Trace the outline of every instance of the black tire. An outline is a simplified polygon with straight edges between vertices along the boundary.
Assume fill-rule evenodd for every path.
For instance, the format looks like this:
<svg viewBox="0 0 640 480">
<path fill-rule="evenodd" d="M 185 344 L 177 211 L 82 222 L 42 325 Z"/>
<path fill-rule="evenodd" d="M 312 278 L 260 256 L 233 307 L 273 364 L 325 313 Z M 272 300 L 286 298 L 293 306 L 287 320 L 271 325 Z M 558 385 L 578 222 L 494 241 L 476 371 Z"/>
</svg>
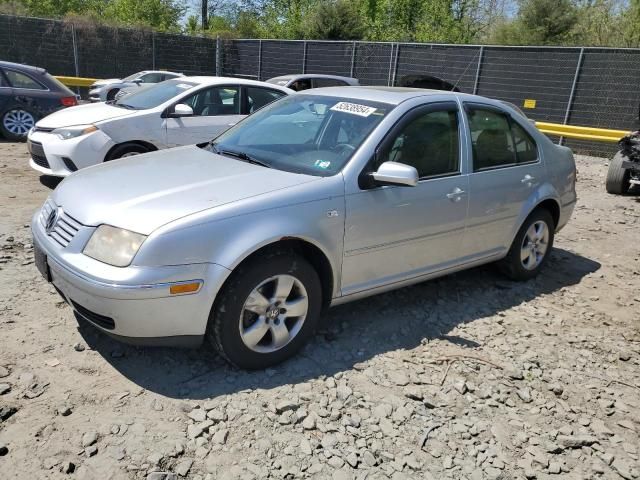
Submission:
<svg viewBox="0 0 640 480">
<path fill-rule="evenodd" d="M 620 152 L 617 152 L 612 159 L 609 165 L 606 180 L 606 191 L 611 194 L 621 195 L 627 193 L 630 187 L 630 179 L 631 173 L 629 170 L 622 168 L 622 162 L 629 159 Z"/>
<path fill-rule="evenodd" d="M 115 97 L 120 90 L 121 89 L 115 88 L 107 92 L 106 99 L 106 101 L 112 101 L 116 98 Z"/>
<path fill-rule="evenodd" d="M 240 266 L 232 274 L 219 294 L 211 310 L 207 332 L 207 339 L 229 363 L 244 369 L 262 369 L 280 363 L 294 355 L 308 340 L 313 334 L 320 318 L 322 303 L 322 286 L 317 272 L 306 260 L 293 252 L 272 252 L 250 260 Z M 301 283 L 306 291 L 308 302 L 307 313 L 297 334 L 287 343 L 279 349 L 268 353 L 254 351 L 243 342 L 240 331 L 241 318 L 245 304 L 253 290 L 266 280 L 279 275 L 292 276 Z"/>
<path fill-rule="evenodd" d="M 516 236 L 505 258 L 500 261 L 498 265 L 503 273 L 513 280 L 520 281 L 526 281 L 536 276 L 544 266 L 548 259 L 553 248 L 555 225 L 551 214 L 546 208 L 538 208 L 531 213 L 523 223 Z M 521 259 L 521 251 L 525 242 L 525 237 L 529 228 L 539 222 L 544 222 L 548 233 L 548 239 L 546 243 L 546 249 L 540 261 L 535 267 L 530 269 L 526 268 Z"/>
<path fill-rule="evenodd" d="M 38 121 L 38 116 L 32 111 L 26 108 L 19 106 L 15 106 L 7 109 L 0 114 L 0 133 L 6 140 L 13 141 L 24 142 L 27 138 L 28 130 Z M 19 134 L 10 130 L 12 124 L 19 128 L 24 125 L 25 132 Z M 20 127 L 14 123 L 10 124 L 8 123 L 12 119 L 18 120 L 20 118 L 28 119 L 28 124 L 20 122 Z"/>
<path fill-rule="evenodd" d="M 127 156 L 137 154 L 148 153 L 149 149 L 141 145 L 135 144 L 124 144 L 116 147 L 109 153 L 105 159 L 105 163 L 107 161 L 118 159 Z"/>
</svg>

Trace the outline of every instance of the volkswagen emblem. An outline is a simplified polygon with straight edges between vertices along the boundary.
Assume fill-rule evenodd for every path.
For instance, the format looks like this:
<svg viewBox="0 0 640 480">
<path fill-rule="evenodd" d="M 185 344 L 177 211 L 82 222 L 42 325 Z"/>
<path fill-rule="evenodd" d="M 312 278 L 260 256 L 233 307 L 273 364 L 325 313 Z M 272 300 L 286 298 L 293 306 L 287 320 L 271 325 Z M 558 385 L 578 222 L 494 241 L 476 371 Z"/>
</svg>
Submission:
<svg viewBox="0 0 640 480">
<path fill-rule="evenodd" d="M 49 214 L 47 218 L 45 226 L 45 230 L 47 233 L 51 233 L 55 227 L 59 216 L 60 210 L 59 208 L 54 208 Z"/>
</svg>

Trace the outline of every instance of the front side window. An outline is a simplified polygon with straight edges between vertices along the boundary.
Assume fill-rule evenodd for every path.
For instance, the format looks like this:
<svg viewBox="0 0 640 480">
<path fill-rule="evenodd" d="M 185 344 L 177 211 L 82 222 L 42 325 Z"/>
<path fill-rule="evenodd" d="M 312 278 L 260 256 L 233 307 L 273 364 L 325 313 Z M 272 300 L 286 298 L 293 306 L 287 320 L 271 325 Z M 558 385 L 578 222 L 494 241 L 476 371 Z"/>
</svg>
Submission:
<svg viewBox="0 0 640 480">
<path fill-rule="evenodd" d="M 305 90 L 310 89 L 312 88 L 311 81 L 310 79 L 301 79 L 296 81 L 295 81 L 288 87 L 291 89 L 295 91 L 301 91 Z"/>
<path fill-rule="evenodd" d="M 163 76 L 161 73 L 149 73 L 139 77 L 142 81 L 142 83 L 157 83 L 161 81 Z"/>
<path fill-rule="evenodd" d="M 10 70 L 6 70 L 5 72 L 12 87 L 16 88 L 20 88 L 38 90 L 46 90 L 46 88 L 41 84 L 34 79 L 27 75 L 16 71 Z"/>
<path fill-rule="evenodd" d="M 210 147 L 213 152 L 223 154 L 227 152 L 240 153 L 268 166 L 292 172 L 323 176 L 333 175 L 342 169 L 368 136 L 393 107 L 384 103 L 318 95 L 291 95 L 268 105 L 219 136 Z"/>
<path fill-rule="evenodd" d="M 417 170 L 420 178 L 453 174 L 459 172 L 459 147 L 458 116 L 456 110 L 444 110 L 427 112 L 417 115 L 407 123 L 390 139 L 386 141 L 376 157 L 378 166 L 382 163 L 388 161 L 398 162 L 412 166 Z"/>
<path fill-rule="evenodd" d="M 537 150 L 534 140 L 525 130 L 507 115 L 490 109 L 476 108 L 469 108 L 468 113 L 473 149 L 473 157 L 474 171 L 497 168 L 531 162 L 537 160 Z"/>
<path fill-rule="evenodd" d="M 345 82 L 340 80 L 334 79 L 320 78 L 318 78 L 314 80 L 314 88 L 330 87 L 337 86 L 345 86 L 348 84 Z"/>
<path fill-rule="evenodd" d="M 144 89 L 132 93 L 115 102 L 116 106 L 138 110 L 154 108 L 162 104 L 196 86 L 198 84 L 180 79 L 176 79 L 165 82 L 159 83 Z"/>
<path fill-rule="evenodd" d="M 144 71 L 140 71 L 142 72 L 138 72 L 131 75 L 122 79 L 122 81 L 126 82 L 130 82 L 141 77 L 147 73 Z"/>
<path fill-rule="evenodd" d="M 248 106 L 249 114 L 276 100 L 286 95 L 284 93 L 279 91 L 257 87 L 246 87 L 247 92 Z"/>
<path fill-rule="evenodd" d="M 209 116 L 232 115 L 240 114 L 240 89 L 236 86 L 226 86 L 222 87 L 213 87 L 201 90 L 188 98 L 180 102 L 190 106 L 196 116 Z"/>
</svg>

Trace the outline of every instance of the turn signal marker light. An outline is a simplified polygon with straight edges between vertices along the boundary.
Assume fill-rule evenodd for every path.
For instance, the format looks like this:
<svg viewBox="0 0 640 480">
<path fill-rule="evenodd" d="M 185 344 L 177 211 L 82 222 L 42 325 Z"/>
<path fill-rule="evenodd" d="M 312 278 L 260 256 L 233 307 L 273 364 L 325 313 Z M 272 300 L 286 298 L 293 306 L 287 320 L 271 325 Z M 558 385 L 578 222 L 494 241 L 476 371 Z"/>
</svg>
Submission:
<svg viewBox="0 0 640 480">
<path fill-rule="evenodd" d="M 191 283 L 186 283 L 174 285 L 170 286 L 170 294 L 174 295 L 179 294 L 192 293 L 198 291 L 202 282 L 189 282 Z"/>
</svg>

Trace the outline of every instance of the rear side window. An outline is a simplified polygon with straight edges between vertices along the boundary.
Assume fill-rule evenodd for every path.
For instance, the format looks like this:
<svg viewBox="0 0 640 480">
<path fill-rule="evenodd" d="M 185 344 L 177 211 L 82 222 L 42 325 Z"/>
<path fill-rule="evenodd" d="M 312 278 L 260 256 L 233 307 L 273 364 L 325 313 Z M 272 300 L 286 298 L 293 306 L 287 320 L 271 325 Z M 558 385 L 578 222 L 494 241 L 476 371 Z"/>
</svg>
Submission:
<svg viewBox="0 0 640 480">
<path fill-rule="evenodd" d="M 252 113 L 257 110 L 270 103 L 286 95 L 282 92 L 274 90 L 257 87 L 246 87 L 248 103 L 248 113 Z"/>
<path fill-rule="evenodd" d="M 348 84 L 344 82 L 336 79 L 335 79 L 316 78 L 318 79 L 314 79 L 314 87 L 317 88 L 337 86 L 345 86 Z"/>
<path fill-rule="evenodd" d="M 44 86 L 31 77 L 23 73 L 11 70 L 6 70 L 5 72 L 12 87 L 16 88 L 20 88 L 38 90 L 47 90 Z"/>
<path fill-rule="evenodd" d="M 530 135 L 507 115 L 491 109 L 475 108 L 467 108 L 473 149 L 473 159 L 474 171 L 479 171 L 537 161 L 537 149 L 534 141 Z"/>
</svg>

